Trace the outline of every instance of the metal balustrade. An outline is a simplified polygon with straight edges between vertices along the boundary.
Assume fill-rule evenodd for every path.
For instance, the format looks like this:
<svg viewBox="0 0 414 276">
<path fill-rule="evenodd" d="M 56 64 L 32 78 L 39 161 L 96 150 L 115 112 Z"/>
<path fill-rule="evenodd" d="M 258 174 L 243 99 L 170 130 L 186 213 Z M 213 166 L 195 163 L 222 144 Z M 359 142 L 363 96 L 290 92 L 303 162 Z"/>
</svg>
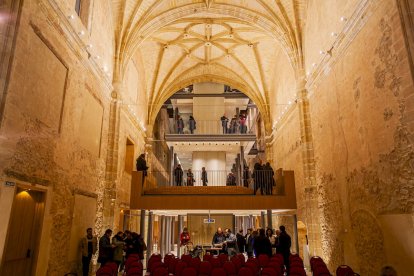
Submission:
<svg viewBox="0 0 414 276">
<path fill-rule="evenodd" d="M 232 121 L 231 119 L 226 123 L 219 120 L 196 120 L 195 129 L 191 130 L 190 126 L 190 122 L 187 120 L 183 121 L 184 125 L 184 128 L 178 128 L 178 121 L 171 121 L 172 123 L 171 128 L 174 132 L 170 134 L 192 134 L 213 135 L 217 135 L 221 134 L 225 135 L 238 134 L 236 135 L 248 134 L 252 134 L 254 130 L 254 122 L 249 120 L 243 120 L 245 121 L 237 120 Z"/>
<path fill-rule="evenodd" d="M 181 175 L 176 169 L 172 172 L 162 171 L 148 171 L 143 186 L 144 190 L 152 189 L 162 187 L 169 187 L 173 186 L 184 187 L 184 186 L 191 187 L 204 186 L 209 187 L 232 186 L 237 186 L 252 189 L 256 189 L 259 193 L 263 192 L 263 194 L 275 194 L 274 190 L 277 185 L 275 179 L 274 172 L 271 170 L 262 170 L 251 172 L 249 169 L 242 172 L 223 170 L 206 170 L 204 175 L 203 170 L 197 170 L 189 172 L 187 170 L 183 170 Z"/>
</svg>

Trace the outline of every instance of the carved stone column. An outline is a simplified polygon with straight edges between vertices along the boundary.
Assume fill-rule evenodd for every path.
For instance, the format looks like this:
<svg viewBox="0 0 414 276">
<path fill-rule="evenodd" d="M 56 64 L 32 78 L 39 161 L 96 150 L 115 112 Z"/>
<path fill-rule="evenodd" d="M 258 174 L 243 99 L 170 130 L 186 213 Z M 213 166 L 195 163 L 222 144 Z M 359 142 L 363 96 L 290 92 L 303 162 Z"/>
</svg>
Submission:
<svg viewBox="0 0 414 276">
<path fill-rule="evenodd" d="M 319 225 L 319 215 L 317 191 L 315 166 L 313 142 L 308 92 L 305 87 L 306 83 L 303 71 L 297 83 L 297 92 L 298 106 L 300 125 L 300 129 L 303 165 L 304 182 L 303 184 L 305 196 L 305 222 L 307 226 L 310 252 L 311 255 L 322 255 L 321 242 L 321 231 Z"/>
</svg>

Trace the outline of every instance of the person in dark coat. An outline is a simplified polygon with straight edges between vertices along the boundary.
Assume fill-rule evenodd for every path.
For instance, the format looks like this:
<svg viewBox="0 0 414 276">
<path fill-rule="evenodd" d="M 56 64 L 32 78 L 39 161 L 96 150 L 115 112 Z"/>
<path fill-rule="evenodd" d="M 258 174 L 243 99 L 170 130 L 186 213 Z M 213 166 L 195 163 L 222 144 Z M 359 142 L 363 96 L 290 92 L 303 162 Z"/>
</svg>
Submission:
<svg viewBox="0 0 414 276">
<path fill-rule="evenodd" d="M 274 172 L 269 162 L 267 162 L 263 169 L 265 173 L 265 193 L 268 195 L 272 195 L 273 188 L 274 182 Z"/>
<path fill-rule="evenodd" d="M 217 231 L 214 235 L 212 240 L 212 244 L 214 248 L 215 247 L 221 246 L 222 248 L 220 251 L 220 253 L 227 253 L 226 247 L 224 241 L 225 243 L 226 238 L 223 232 L 221 227 L 218 227 Z"/>
<path fill-rule="evenodd" d="M 250 172 L 249 171 L 249 167 L 245 165 L 244 167 L 243 174 L 243 183 L 244 187 L 248 188 L 249 186 L 249 176 Z"/>
<path fill-rule="evenodd" d="M 254 184 L 254 195 L 256 195 L 257 190 L 260 188 L 261 195 L 263 195 L 263 169 L 261 160 L 259 160 L 259 161 L 255 163 L 254 168 L 253 174 Z"/>
<path fill-rule="evenodd" d="M 204 166 L 203 168 L 202 166 L 202 173 L 201 178 L 203 186 L 207 186 L 208 181 L 207 177 L 207 173 Z"/>
<path fill-rule="evenodd" d="M 190 116 L 189 121 L 189 127 L 191 134 L 193 134 L 195 129 L 196 129 L 196 122 L 193 116 Z"/>
<path fill-rule="evenodd" d="M 265 233 L 265 229 L 261 229 L 259 230 L 259 234 L 256 238 L 255 236 L 253 247 L 255 254 L 256 257 L 260 256 L 262 254 L 268 255 L 270 258 L 272 254 L 272 250 L 270 240 L 266 237 Z"/>
<path fill-rule="evenodd" d="M 174 174 L 175 182 L 176 186 L 182 186 L 183 176 L 183 171 L 181 167 L 181 164 L 178 164 L 176 168 L 174 170 Z"/>
<path fill-rule="evenodd" d="M 228 123 L 229 119 L 224 115 L 220 118 L 223 130 L 223 134 L 229 133 L 228 132 Z"/>
<path fill-rule="evenodd" d="M 227 177 L 226 186 L 236 186 L 236 178 L 233 172 L 230 172 Z"/>
<path fill-rule="evenodd" d="M 99 240 L 99 249 L 98 264 L 99 262 L 101 266 L 104 266 L 108 261 L 112 260 L 113 256 L 113 247 L 114 249 L 115 245 L 111 244 L 112 229 L 107 229 L 104 234 Z"/>
<path fill-rule="evenodd" d="M 284 261 L 287 271 L 289 268 L 289 260 L 291 244 L 291 238 L 287 233 L 284 226 L 283 225 L 279 227 L 280 233 L 278 240 L 278 248 L 283 256 L 284 257 Z"/>
<path fill-rule="evenodd" d="M 248 257 L 253 257 L 253 241 L 255 236 L 253 235 L 253 231 L 250 227 L 248 230 L 247 228 L 247 233 L 245 237 L 246 241 L 245 249 Z"/>
<path fill-rule="evenodd" d="M 246 239 L 243 234 L 243 230 L 241 229 L 240 228 L 239 233 L 236 234 L 237 243 L 238 247 L 239 253 L 243 253 L 245 252 L 246 240 Z"/>
<path fill-rule="evenodd" d="M 145 154 L 142 154 L 137 158 L 136 163 L 136 167 L 137 171 L 141 171 L 143 172 L 142 183 L 143 184 L 144 184 L 145 178 L 147 175 L 147 171 L 149 167 L 147 165 L 145 158 Z"/>
<path fill-rule="evenodd" d="M 183 134 L 184 124 L 184 123 L 181 117 L 179 116 L 178 115 L 177 124 L 177 130 L 178 134 Z"/>
</svg>

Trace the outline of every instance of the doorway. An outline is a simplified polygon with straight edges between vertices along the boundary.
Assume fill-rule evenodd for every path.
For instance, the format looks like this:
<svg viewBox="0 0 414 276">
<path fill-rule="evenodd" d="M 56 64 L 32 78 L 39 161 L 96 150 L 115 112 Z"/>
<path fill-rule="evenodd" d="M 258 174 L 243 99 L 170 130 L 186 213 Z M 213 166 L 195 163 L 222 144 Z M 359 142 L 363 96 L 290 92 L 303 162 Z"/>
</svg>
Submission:
<svg viewBox="0 0 414 276">
<path fill-rule="evenodd" d="M 1 275 L 34 275 L 35 273 L 39 244 L 45 205 L 45 194 L 44 192 L 27 189 L 17 188 L 13 203 L 8 233 L 5 247 L 3 263 L 1 271 Z"/>
</svg>

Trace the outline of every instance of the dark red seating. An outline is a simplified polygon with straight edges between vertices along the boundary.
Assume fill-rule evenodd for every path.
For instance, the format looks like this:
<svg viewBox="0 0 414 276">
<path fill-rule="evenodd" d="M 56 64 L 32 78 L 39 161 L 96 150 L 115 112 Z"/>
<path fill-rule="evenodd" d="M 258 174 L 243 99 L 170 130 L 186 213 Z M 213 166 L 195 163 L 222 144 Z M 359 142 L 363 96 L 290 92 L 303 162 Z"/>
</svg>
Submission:
<svg viewBox="0 0 414 276">
<path fill-rule="evenodd" d="M 177 263 L 179 260 L 180 259 L 173 257 L 175 258 L 172 258 L 169 262 L 168 269 L 169 273 L 174 274 L 175 272 L 175 267 Z"/>
<path fill-rule="evenodd" d="M 138 267 L 134 267 L 130 268 L 126 273 L 126 276 L 142 276 L 143 272 L 143 270 Z"/>
<path fill-rule="evenodd" d="M 187 263 L 181 260 L 179 260 L 176 265 L 175 268 L 175 276 L 182 276 L 182 271 L 188 266 Z"/>
<path fill-rule="evenodd" d="M 227 276 L 227 275 L 226 271 L 222 268 L 213 268 L 212 273 L 211 271 L 211 276 Z"/>
<path fill-rule="evenodd" d="M 168 267 L 169 267 L 169 264 L 171 260 L 175 258 L 175 255 L 173 254 L 168 254 L 164 256 L 164 260 L 163 260 L 165 265 Z"/>
<path fill-rule="evenodd" d="M 199 266 L 199 276 L 210 276 L 212 270 L 212 266 L 210 262 L 206 261 L 202 261 Z"/>
<path fill-rule="evenodd" d="M 116 263 L 112 262 L 108 262 L 103 266 L 98 269 L 96 273 L 96 275 L 101 276 L 116 276 L 118 272 L 118 267 Z"/>
<path fill-rule="evenodd" d="M 222 265 L 227 261 L 228 261 L 228 255 L 226 254 L 220 254 L 218 257 Z"/>
<path fill-rule="evenodd" d="M 339 276 L 354 276 L 355 274 L 352 268 L 346 265 L 340 265 L 336 270 L 336 275 Z"/>
<path fill-rule="evenodd" d="M 262 268 L 267 266 L 265 265 L 267 265 L 269 261 L 269 257 L 266 255 L 263 254 L 259 255 L 257 259 L 258 259 L 259 265 Z"/>
<path fill-rule="evenodd" d="M 218 268 L 222 266 L 221 261 L 217 258 L 219 257 L 214 257 L 210 259 L 210 262 L 213 268 Z"/>
<path fill-rule="evenodd" d="M 181 257 L 181 260 L 187 263 L 187 265 L 190 265 L 191 264 L 192 256 L 187 254 L 183 254 Z"/>
<path fill-rule="evenodd" d="M 233 276 L 237 275 L 236 267 L 235 266 L 233 262 L 229 261 L 228 261 L 223 264 L 223 267 L 226 272 L 228 276 Z"/>
<path fill-rule="evenodd" d="M 156 268 L 161 267 L 165 267 L 165 265 L 160 261 L 155 261 L 151 262 L 148 266 L 147 271 L 152 274 L 155 270 Z"/>
<path fill-rule="evenodd" d="M 248 260 L 245 265 L 245 267 L 246 267 L 250 268 L 253 272 L 254 275 L 257 275 L 259 270 L 259 267 L 257 263 L 253 261 Z"/>
<path fill-rule="evenodd" d="M 163 266 L 160 266 L 155 268 L 152 274 L 154 276 L 168 276 L 169 272 L 168 274 L 168 269 Z"/>
<path fill-rule="evenodd" d="M 213 256 L 214 255 L 208 254 L 207 254 L 203 256 L 203 261 L 209 261 Z"/>
<path fill-rule="evenodd" d="M 238 275 L 239 276 L 253 276 L 255 275 L 251 269 L 247 267 L 243 267 L 239 270 Z"/>
<path fill-rule="evenodd" d="M 282 275 L 280 271 L 279 272 L 275 269 L 270 267 L 266 267 L 261 271 L 261 275 L 264 276 L 280 276 Z"/>
<path fill-rule="evenodd" d="M 290 269 L 288 275 L 302 276 L 306 276 L 306 272 L 303 267 L 290 267 Z"/>
<path fill-rule="evenodd" d="M 240 269 L 244 264 L 244 256 L 243 258 L 243 262 L 242 262 L 240 257 L 236 256 L 233 256 L 231 259 L 231 261 L 235 266 L 237 274 Z"/>
<path fill-rule="evenodd" d="M 195 268 L 191 267 L 187 267 L 183 269 L 181 275 L 184 276 L 197 276 L 198 274 Z"/>
<path fill-rule="evenodd" d="M 189 266 L 193 268 L 197 271 L 199 270 L 199 266 L 201 262 L 201 261 L 197 256 L 196 258 L 192 258 L 190 262 L 190 265 Z"/>
</svg>

